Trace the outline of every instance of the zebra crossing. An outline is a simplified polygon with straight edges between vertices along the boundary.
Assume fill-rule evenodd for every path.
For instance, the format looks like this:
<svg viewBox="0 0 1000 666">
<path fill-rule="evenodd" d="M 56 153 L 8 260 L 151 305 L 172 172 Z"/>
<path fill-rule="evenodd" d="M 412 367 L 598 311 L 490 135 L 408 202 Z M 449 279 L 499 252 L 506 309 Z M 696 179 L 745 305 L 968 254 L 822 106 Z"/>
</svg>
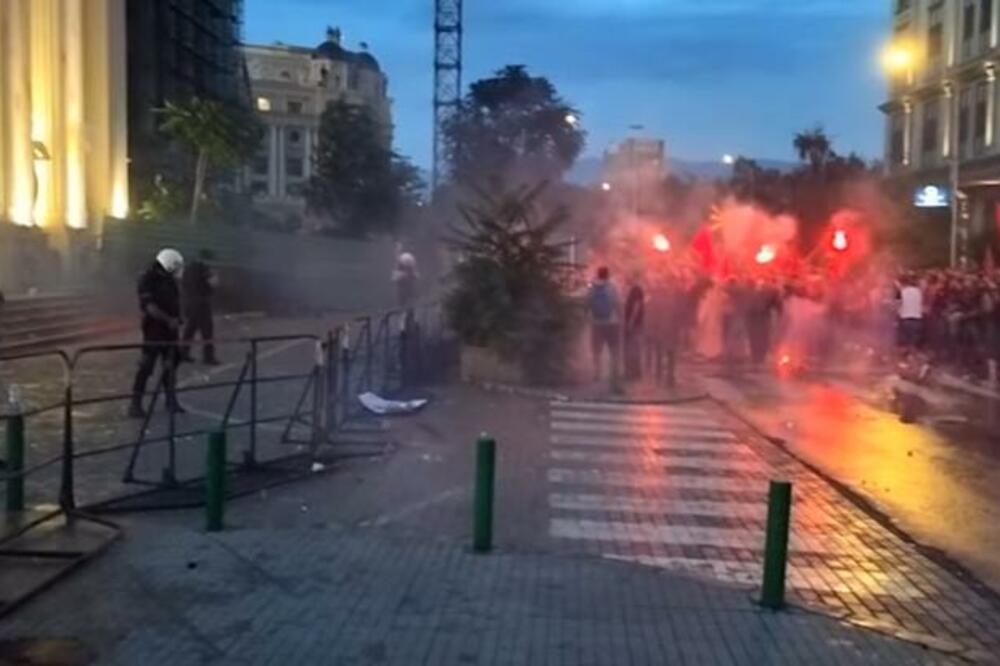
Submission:
<svg viewBox="0 0 1000 666">
<path fill-rule="evenodd" d="M 619 403 L 552 402 L 549 406 L 549 446 L 546 475 L 548 486 L 548 537 L 608 557 L 743 584 L 760 583 L 768 481 L 783 474 L 731 429 L 711 404 L 667 405 L 639 405 Z M 861 535 L 839 529 L 836 520 L 813 514 L 798 518 L 792 536 L 792 552 L 810 556 L 815 564 L 848 553 L 878 553 Z M 816 565 L 793 560 L 789 576 L 789 587 L 810 587 L 817 578 Z M 800 478 L 795 481 L 800 492 L 817 489 L 816 480 Z M 832 578 L 823 589 L 837 591 L 846 585 Z"/>
<path fill-rule="evenodd" d="M 705 405 L 638 405 L 591 402 L 551 402 L 549 407 L 550 445 L 547 474 L 550 538 L 593 546 L 604 556 L 726 579 L 733 582 L 753 582 L 754 570 L 746 561 L 720 559 L 719 548 L 758 549 L 766 510 L 767 465 Z"/>
</svg>

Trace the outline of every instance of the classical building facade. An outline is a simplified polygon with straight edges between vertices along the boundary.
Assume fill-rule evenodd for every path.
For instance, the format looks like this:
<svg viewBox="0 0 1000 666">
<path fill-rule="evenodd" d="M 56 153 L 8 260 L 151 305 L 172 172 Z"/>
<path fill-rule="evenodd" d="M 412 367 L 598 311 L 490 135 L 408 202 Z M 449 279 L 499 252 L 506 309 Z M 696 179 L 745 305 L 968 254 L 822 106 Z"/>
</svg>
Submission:
<svg viewBox="0 0 1000 666">
<path fill-rule="evenodd" d="M 387 93 L 388 81 L 375 58 L 363 47 L 356 52 L 342 47 L 340 30 L 327 29 L 326 41 L 314 48 L 284 45 L 248 45 L 243 48 L 248 69 L 253 103 L 267 129 L 262 147 L 245 174 L 244 181 L 261 209 L 276 216 L 302 215 L 305 209 L 304 188 L 312 173 L 312 157 L 316 147 L 320 116 L 330 101 L 341 100 L 368 107 L 385 131 L 385 143 L 390 146 L 392 135 L 391 101 Z"/>
<path fill-rule="evenodd" d="M 916 184 L 948 187 L 954 178 L 953 163 L 957 157 L 959 191 L 965 196 L 962 219 L 969 222 L 960 226 L 961 244 L 977 239 L 988 245 L 996 242 L 997 202 L 1000 198 L 1000 139 L 997 135 L 998 109 L 997 68 L 1000 61 L 1000 0 L 892 0 L 893 44 L 899 55 L 892 68 L 887 102 L 880 106 L 886 117 L 885 162 L 890 174 L 911 177 Z"/>
<path fill-rule="evenodd" d="M 46 228 L 58 246 L 67 229 L 97 228 L 106 216 L 125 217 L 129 208 L 128 194 L 125 0 L 1 0 L 0 7 L 0 220 L 5 223 Z"/>
</svg>

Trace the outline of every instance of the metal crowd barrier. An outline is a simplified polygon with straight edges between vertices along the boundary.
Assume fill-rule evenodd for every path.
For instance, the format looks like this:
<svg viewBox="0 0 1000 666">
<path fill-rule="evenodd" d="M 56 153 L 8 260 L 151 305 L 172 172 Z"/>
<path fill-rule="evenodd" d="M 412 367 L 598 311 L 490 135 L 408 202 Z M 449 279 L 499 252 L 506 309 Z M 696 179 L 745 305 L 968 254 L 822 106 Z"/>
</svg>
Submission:
<svg viewBox="0 0 1000 666">
<path fill-rule="evenodd" d="M 241 460 L 228 463 L 231 469 L 254 470 L 284 458 L 260 459 L 262 430 L 267 427 L 281 429 L 277 443 L 299 446 L 296 456 L 316 457 L 325 445 L 337 456 L 338 434 L 365 415 L 356 397 L 367 390 L 389 397 L 440 379 L 444 369 L 435 366 L 447 358 L 439 349 L 447 344 L 437 304 L 361 317 L 321 335 L 287 335 L 215 340 L 216 346 L 238 346 L 244 352 L 234 378 L 193 385 L 177 385 L 176 393 L 183 402 L 209 391 L 229 392 L 218 418 L 201 427 L 181 429 L 181 418 L 168 409 L 165 421 L 154 417 L 162 397 L 166 370 L 162 368 L 145 397 L 150 404 L 136 436 L 125 441 L 106 441 L 89 448 L 81 448 L 76 425 L 80 410 L 118 403 L 126 406 L 132 392 L 91 395 L 80 394 L 81 367 L 86 360 L 124 353 L 137 355 L 145 348 L 165 346 L 146 344 L 103 345 L 80 348 L 71 354 L 65 351 L 29 353 L 0 357 L 0 367 L 17 362 L 48 360 L 58 362 L 62 370 L 62 400 L 0 416 L 0 425 L 17 417 L 26 439 L 32 441 L 36 422 L 43 420 L 51 427 L 57 422 L 62 447 L 41 461 L 28 460 L 13 470 L 9 465 L 0 466 L 0 480 L 5 486 L 16 480 L 28 486 L 32 479 L 58 465 L 58 496 L 54 500 L 60 513 L 70 515 L 78 510 L 77 463 L 103 456 L 126 456 L 121 482 L 156 490 L 175 488 L 200 481 L 200 475 L 184 477 L 178 470 L 178 450 L 184 441 L 203 442 L 211 431 L 246 432 Z M 295 372 L 267 373 L 262 368 L 263 348 L 274 344 L 312 346 L 311 359 Z M 297 397 L 290 408 L 279 413 L 264 414 L 261 392 L 270 386 L 286 386 Z M 158 478 L 141 474 L 136 463 L 153 446 L 165 446 L 165 459 Z M 241 418 L 236 410 L 243 400 L 247 415 Z M 109 502 L 132 493 L 108 497 Z M 0 461 L 8 455 L 0 449 Z"/>
</svg>

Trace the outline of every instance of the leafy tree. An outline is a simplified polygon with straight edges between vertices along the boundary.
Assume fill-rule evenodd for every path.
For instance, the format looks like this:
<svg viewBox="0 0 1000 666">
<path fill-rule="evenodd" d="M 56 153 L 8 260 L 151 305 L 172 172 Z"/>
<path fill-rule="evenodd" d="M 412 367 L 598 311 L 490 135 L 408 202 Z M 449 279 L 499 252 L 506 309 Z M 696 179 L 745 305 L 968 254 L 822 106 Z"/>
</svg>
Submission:
<svg viewBox="0 0 1000 666">
<path fill-rule="evenodd" d="M 307 202 L 311 210 L 329 215 L 347 234 L 360 235 L 375 231 L 389 231 L 394 227 L 401 211 L 418 200 L 423 186 L 417 168 L 385 146 L 384 130 L 366 107 L 339 100 L 328 105 L 321 116 L 314 170 L 306 191 Z"/>
<path fill-rule="evenodd" d="M 544 77 L 531 76 L 523 65 L 510 65 L 496 72 L 495 76 L 475 81 L 457 111 L 445 128 L 446 149 L 453 168 L 452 179 L 463 185 L 482 183 L 493 177 L 529 182 L 559 179 L 581 153 L 585 142 L 585 133 L 579 126 L 579 113 L 560 97 L 552 83 Z"/>
<path fill-rule="evenodd" d="M 567 211 L 560 207 L 545 211 L 539 201 L 546 184 L 505 188 L 495 179 L 489 189 L 478 189 L 474 202 L 460 207 L 463 224 L 452 228 L 449 244 L 463 257 L 452 274 L 452 287 L 445 304 L 448 319 L 464 343 L 493 349 L 502 355 L 520 362 L 529 380 L 546 382 L 560 380 L 565 372 L 579 313 L 569 293 L 569 283 L 574 269 L 566 260 L 566 244 L 557 240 L 554 235 L 567 219 Z"/>
<path fill-rule="evenodd" d="M 200 204 L 204 196 L 206 178 L 209 166 L 216 165 L 225 168 L 231 168 L 249 159 L 257 149 L 262 138 L 263 127 L 249 110 L 215 101 L 193 97 L 186 102 L 178 103 L 167 101 L 164 107 L 158 111 L 164 118 L 160 129 L 187 147 L 196 157 L 190 213 L 191 224 L 196 222 Z"/>
</svg>

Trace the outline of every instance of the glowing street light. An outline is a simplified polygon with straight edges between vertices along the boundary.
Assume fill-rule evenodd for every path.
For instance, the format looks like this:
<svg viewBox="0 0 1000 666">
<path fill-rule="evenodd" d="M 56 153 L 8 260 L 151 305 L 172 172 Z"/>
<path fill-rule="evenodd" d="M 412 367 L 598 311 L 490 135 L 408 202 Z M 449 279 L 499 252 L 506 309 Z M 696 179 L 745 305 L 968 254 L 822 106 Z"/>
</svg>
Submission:
<svg viewBox="0 0 1000 666">
<path fill-rule="evenodd" d="M 883 50 L 881 57 L 883 67 L 889 74 L 901 74 L 911 72 L 916 63 L 916 51 L 911 45 L 904 42 L 897 42 L 889 43 Z"/>
<path fill-rule="evenodd" d="M 659 233 L 653 236 L 653 246 L 655 250 L 662 253 L 669 252 L 671 248 L 671 245 L 668 238 L 663 233 Z"/>
<path fill-rule="evenodd" d="M 613 189 L 611 183 L 606 181 L 601 183 L 601 189 L 605 192 L 609 192 Z"/>
<path fill-rule="evenodd" d="M 579 118 L 575 114 L 571 113 L 567 113 L 564 119 L 566 123 L 571 126 L 576 127 L 579 122 Z"/>
<path fill-rule="evenodd" d="M 722 157 L 722 162 L 724 165 L 731 166 L 735 164 L 735 157 L 731 154 L 726 153 Z"/>
</svg>

